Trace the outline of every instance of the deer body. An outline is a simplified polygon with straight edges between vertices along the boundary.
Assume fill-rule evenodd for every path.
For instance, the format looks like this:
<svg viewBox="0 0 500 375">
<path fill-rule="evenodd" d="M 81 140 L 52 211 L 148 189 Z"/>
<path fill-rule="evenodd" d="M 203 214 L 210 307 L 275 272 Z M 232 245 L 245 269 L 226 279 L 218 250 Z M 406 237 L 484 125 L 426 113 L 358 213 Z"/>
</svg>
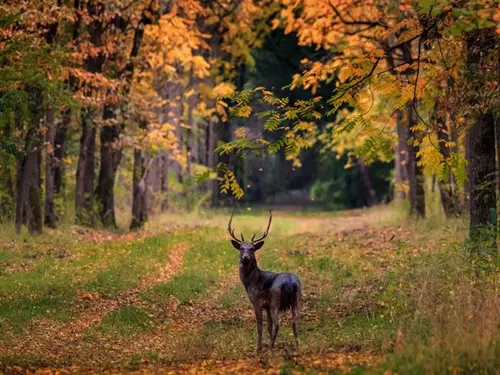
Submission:
<svg viewBox="0 0 500 375">
<path fill-rule="evenodd" d="M 240 279 L 254 308 L 256 318 L 258 338 L 256 347 L 259 351 L 262 347 L 263 310 L 266 310 L 271 347 L 273 347 L 278 333 L 279 327 L 278 313 L 281 311 L 291 310 L 292 314 L 292 325 L 296 344 L 298 345 L 298 336 L 296 320 L 300 306 L 301 296 L 301 284 L 299 279 L 296 275 L 289 273 L 277 273 L 266 271 L 259 269 L 255 256 L 255 252 L 263 246 L 264 242 L 260 240 L 266 237 L 271 223 L 271 216 L 268 227 L 263 237 L 257 240 L 250 242 L 245 242 L 242 235 L 241 241 L 234 236 L 234 231 L 231 230 L 232 215 L 227 229 L 233 238 L 232 243 L 234 247 L 240 251 L 240 258 L 239 271 Z"/>
</svg>

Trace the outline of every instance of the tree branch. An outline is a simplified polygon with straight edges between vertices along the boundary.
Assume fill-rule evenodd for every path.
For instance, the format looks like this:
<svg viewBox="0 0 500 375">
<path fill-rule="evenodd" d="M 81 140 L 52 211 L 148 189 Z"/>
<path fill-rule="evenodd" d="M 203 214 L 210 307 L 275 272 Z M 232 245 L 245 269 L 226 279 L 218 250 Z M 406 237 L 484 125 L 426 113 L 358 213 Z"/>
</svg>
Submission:
<svg viewBox="0 0 500 375">
<path fill-rule="evenodd" d="M 420 57 L 422 36 L 426 35 L 426 34 L 438 24 L 436 19 L 429 27 L 425 29 L 419 34 L 405 41 L 399 43 L 390 47 L 384 51 L 384 56 L 381 56 L 376 59 L 370 71 L 363 77 L 359 80 L 353 84 L 344 89 L 343 89 L 342 93 L 339 97 L 335 98 L 337 100 L 343 97 L 346 93 L 348 91 L 358 86 L 372 76 L 376 68 L 382 59 L 384 57 L 391 52 L 415 40 L 420 38 L 419 44 L 418 67 L 418 71 L 420 67 Z M 417 80 L 418 78 L 418 72 L 417 74 Z"/>
</svg>

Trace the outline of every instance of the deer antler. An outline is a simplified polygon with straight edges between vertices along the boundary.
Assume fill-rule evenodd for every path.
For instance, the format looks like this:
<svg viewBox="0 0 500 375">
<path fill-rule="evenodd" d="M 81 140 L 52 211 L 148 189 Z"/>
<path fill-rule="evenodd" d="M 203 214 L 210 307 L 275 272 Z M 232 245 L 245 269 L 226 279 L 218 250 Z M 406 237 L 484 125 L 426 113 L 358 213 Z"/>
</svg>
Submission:
<svg viewBox="0 0 500 375">
<path fill-rule="evenodd" d="M 239 240 L 234 234 L 235 230 L 231 228 L 232 219 L 234 214 L 234 208 L 231 215 L 231 217 L 228 224 L 228 228 L 227 228 L 229 233 L 233 239 L 239 243 L 241 243 L 243 240 L 244 242 L 243 234 L 241 234 L 241 238 L 243 239 Z"/>
<path fill-rule="evenodd" d="M 269 210 L 270 211 L 270 215 L 268 224 L 267 228 L 262 237 L 258 238 L 259 239 L 254 239 L 256 235 L 257 234 L 254 234 L 251 241 L 252 241 L 252 243 L 258 242 L 263 240 L 268 235 L 272 220 L 272 212 L 273 211 Z"/>
</svg>

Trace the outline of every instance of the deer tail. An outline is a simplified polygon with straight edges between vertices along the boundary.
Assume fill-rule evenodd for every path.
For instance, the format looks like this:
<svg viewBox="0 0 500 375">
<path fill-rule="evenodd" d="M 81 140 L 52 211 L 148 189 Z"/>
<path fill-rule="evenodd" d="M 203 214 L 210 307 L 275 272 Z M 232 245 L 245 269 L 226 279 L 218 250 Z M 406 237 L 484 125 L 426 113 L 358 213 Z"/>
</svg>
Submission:
<svg viewBox="0 0 500 375">
<path fill-rule="evenodd" d="M 298 302 L 298 284 L 292 281 L 288 281 L 281 284 L 280 303 L 280 311 L 284 311 L 296 307 Z"/>
</svg>

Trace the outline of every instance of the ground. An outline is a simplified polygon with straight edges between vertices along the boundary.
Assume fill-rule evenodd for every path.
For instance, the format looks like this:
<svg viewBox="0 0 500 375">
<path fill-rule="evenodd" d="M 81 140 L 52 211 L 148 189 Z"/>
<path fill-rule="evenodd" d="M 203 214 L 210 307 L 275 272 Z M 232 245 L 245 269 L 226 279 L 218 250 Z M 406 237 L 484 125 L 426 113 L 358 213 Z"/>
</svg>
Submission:
<svg viewBox="0 0 500 375">
<path fill-rule="evenodd" d="M 258 256 L 259 265 L 265 270 L 295 272 L 303 283 L 303 303 L 299 326 L 300 348 L 294 348 L 289 316 L 284 314 L 276 350 L 266 346 L 260 354 L 256 352 L 256 329 L 252 309 L 238 278 L 238 252 L 232 248 L 226 228 L 229 215 L 225 212 L 185 215 L 167 215 L 154 219 L 144 231 L 122 234 L 73 227 L 50 231 L 40 237 L 16 237 L 6 232 L 0 245 L 0 371 L 11 374 L 26 373 L 257 373 L 268 374 L 349 372 L 354 373 L 459 373 L 474 369 L 479 373 L 497 373 L 499 353 L 498 275 L 486 269 L 479 278 L 464 255 L 465 221 L 413 223 L 388 208 L 337 213 L 275 212 L 270 234 Z M 265 211 L 248 211 L 235 214 L 232 226 L 248 235 L 263 231 L 268 220 Z"/>
</svg>

